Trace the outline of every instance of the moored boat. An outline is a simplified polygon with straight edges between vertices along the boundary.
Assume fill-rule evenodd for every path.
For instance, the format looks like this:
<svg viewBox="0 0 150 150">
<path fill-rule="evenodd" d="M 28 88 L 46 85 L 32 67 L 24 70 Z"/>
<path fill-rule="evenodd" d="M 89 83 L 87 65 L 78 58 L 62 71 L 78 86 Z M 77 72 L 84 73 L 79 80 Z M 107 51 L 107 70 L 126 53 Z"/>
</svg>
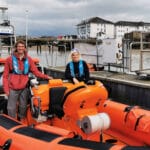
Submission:
<svg viewBox="0 0 150 150">
<path fill-rule="evenodd" d="M 28 109 L 28 115 L 27 120 L 29 125 L 42 123 L 62 128 L 67 130 L 72 131 L 77 135 L 81 136 L 85 140 L 96 141 L 105 143 L 110 142 L 116 145 L 127 146 L 143 146 L 143 148 L 150 145 L 149 139 L 150 137 L 150 124 L 149 126 L 150 118 L 150 111 L 137 107 L 133 107 L 108 100 L 108 95 L 107 91 L 101 82 L 97 81 L 91 81 L 87 84 L 81 82 L 75 85 L 71 83 L 65 82 L 59 79 L 49 80 L 49 83 L 40 84 L 37 86 L 32 88 L 33 96 L 31 100 L 31 108 Z"/>
<path fill-rule="evenodd" d="M 73 84 L 67 81 L 64 81 L 60 79 L 53 79 L 55 80 L 43 81 L 39 81 L 39 85 L 33 85 L 31 89 L 32 94 L 31 101 L 28 108 L 26 121 L 22 123 L 30 126 L 34 126 L 33 130 L 37 128 L 41 128 L 48 133 L 49 127 L 51 130 L 51 126 L 56 127 L 52 129 L 55 130 L 61 128 L 74 133 L 74 134 L 82 139 L 82 143 L 87 143 L 84 140 L 100 142 L 105 143 L 103 146 L 113 145 L 112 150 L 115 146 L 115 149 L 120 149 L 130 147 L 131 149 L 135 146 L 136 148 L 145 149 L 149 148 L 150 142 L 149 143 L 150 133 L 150 111 L 141 108 L 136 106 L 130 106 L 108 100 L 108 93 L 106 89 L 102 83 L 98 81 L 90 80 L 86 85 L 83 81 L 78 84 Z M 1 146 L 6 140 L 11 138 L 14 142 L 15 135 L 11 137 L 7 135 L 5 136 L 7 137 L 1 140 Z M 27 129 L 27 132 L 31 132 L 32 137 L 32 129 L 30 130 Z M 69 139 L 72 141 L 74 140 L 73 136 Z M 35 63 L 39 63 L 37 59 L 35 59 Z M 21 150 L 24 148 L 20 147 L 16 148 Z M 5 59 L 1 62 L 5 63 Z M 20 141 L 16 140 L 16 144 Z M 3 123 L 3 119 L 0 121 Z M 28 148 L 29 150 L 32 146 Z"/>
</svg>

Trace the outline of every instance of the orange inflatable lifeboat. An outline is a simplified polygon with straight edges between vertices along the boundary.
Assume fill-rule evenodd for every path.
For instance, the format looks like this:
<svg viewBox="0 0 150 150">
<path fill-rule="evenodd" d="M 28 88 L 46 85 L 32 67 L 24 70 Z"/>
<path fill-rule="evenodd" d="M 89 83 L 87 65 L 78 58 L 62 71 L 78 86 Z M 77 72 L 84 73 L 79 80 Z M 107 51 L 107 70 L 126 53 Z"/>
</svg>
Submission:
<svg viewBox="0 0 150 150">
<path fill-rule="evenodd" d="M 5 115 L 0 115 L 0 145 L 4 145 L 0 147 L 0 149 L 5 150 L 32 150 L 34 149 L 39 150 L 43 149 L 44 150 L 100 150 L 98 149 L 107 150 L 120 150 L 126 148 L 125 146 L 121 146 L 108 143 L 103 143 L 79 139 L 79 137 L 75 136 L 74 133 L 57 127 L 53 127 L 45 124 L 36 125 L 35 127 L 33 126 L 28 126 L 24 125 L 17 121 Z M 142 149 L 145 150 L 147 149 Z"/>
<path fill-rule="evenodd" d="M 136 107 L 132 107 L 122 104 L 118 103 L 108 100 L 108 94 L 106 89 L 101 82 L 97 81 L 91 81 L 87 84 L 81 82 L 78 84 L 74 84 L 65 82 L 59 79 L 49 80 L 49 83 L 40 84 L 32 88 L 33 96 L 31 100 L 31 110 L 29 107 L 27 118 L 29 126 L 33 124 L 37 126 L 40 124 L 45 124 L 50 125 L 68 130 L 73 132 L 77 135 L 81 137 L 85 140 L 105 142 L 113 143 L 116 146 L 124 147 L 129 146 L 136 146 L 140 147 L 145 148 L 150 145 L 150 111 L 146 110 Z"/>
</svg>

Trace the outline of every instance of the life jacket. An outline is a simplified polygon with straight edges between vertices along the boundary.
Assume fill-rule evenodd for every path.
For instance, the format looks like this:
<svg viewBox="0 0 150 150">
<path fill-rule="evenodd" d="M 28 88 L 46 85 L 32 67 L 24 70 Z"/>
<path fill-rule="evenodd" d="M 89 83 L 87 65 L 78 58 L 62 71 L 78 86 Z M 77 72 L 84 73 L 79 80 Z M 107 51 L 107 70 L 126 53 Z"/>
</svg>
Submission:
<svg viewBox="0 0 150 150">
<path fill-rule="evenodd" d="M 23 71 L 19 70 L 18 62 L 17 58 L 13 55 L 12 57 L 13 71 L 14 74 L 25 74 L 25 75 L 29 73 L 29 63 L 27 58 L 25 58 L 24 63 L 24 70 Z"/>
<path fill-rule="evenodd" d="M 84 75 L 84 71 L 83 62 L 81 59 L 79 62 L 79 75 L 80 77 Z M 71 61 L 69 64 L 71 75 L 73 77 L 75 77 L 74 66 L 73 62 Z"/>
</svg>

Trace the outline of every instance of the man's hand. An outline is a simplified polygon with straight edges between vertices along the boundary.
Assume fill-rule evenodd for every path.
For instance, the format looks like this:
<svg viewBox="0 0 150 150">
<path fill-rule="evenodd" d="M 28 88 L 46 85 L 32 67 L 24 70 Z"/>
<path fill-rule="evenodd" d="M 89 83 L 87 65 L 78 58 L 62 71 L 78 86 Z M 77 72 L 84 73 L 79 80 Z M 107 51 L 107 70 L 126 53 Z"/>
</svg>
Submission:
<svg viewBox="0 0 150 150">
<path fill-rule="evenodd" d="M 7 98 L 9 95 L 9 91 L 5 93 Z"/>
<path fill-rule="evenodd" d="M 53 77 L 49 76 L 48 77 L 49 80 L 53 79 Z"/>
<path fill-rule="evenodd" d="M 76 84 L 80 83 L 79 82 L 76 78 L 73 78 L 73 82 Z"/>
</svg>

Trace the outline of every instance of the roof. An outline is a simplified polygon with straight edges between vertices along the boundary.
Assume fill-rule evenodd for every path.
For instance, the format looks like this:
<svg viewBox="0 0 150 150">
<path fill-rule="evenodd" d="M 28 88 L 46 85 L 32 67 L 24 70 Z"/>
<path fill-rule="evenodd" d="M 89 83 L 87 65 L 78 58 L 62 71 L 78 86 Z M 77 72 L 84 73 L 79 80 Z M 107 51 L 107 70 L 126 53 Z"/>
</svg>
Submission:
<svg viewBox="0 0 150 150">
<path fill-rule="evenodd" d="M 6 7 L 1 7 L 0 5 L 0 10 L 8 10 L 8 8 Z"/>
<path fill-rule="evenodd" d="M 112 22 L 98 17 L 93 17 L 82 21 L 78 24 L 77 25 L 77 26 L 84 25 L 90 23 L 101 23 L 105 24 L 103 23 L 108 24 L 115 24 Z"/>
<path fill-rule="evenodd" d="M 78 26 L 87 24 L 91 23 L 95 23 L 108 24 L 114 24 L 115 26 L 119 26 L 117 25 L 122 26 L 150 26 L 150 23 L 141 21 L 137 22 L 133 21 L 119 21 L 115 23 L 112 22 L 98 17 L 91 17 L 93 18 L 86 19 L 82 21 L 78 24 L 76 25 Z"/>
<path fill-rule="evenodd" d="M 126 26 L 143 26 L 150 25 L 150 23 L 143 22 L 139 22 L 125 21 L 119 21 L 115 23 L 115 25 Z"/>
</svg>

